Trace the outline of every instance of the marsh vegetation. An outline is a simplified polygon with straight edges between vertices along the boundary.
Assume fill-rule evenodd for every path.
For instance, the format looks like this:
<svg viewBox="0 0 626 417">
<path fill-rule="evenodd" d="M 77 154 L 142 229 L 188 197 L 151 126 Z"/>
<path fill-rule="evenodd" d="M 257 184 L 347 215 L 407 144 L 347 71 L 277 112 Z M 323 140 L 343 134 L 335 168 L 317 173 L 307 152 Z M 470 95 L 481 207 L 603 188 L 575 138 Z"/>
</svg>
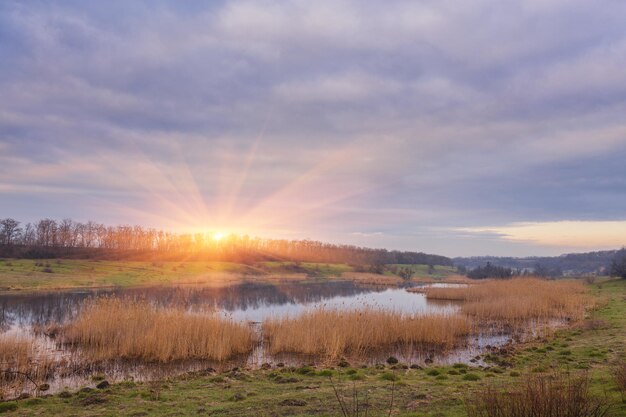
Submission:
<svg viewBox="0 0 626 417">
<path fill-rule="evenodd" d="M 268 320 L 263 323 L 263 333 L 266 339 L 269 351 L 274 354 L 287 352 L 321 356 L 329 360 L 335 360 L 345 355 L 355 358 L 365 358 L 369 354 L 382 348 L 397 345 L 409 345 L 418 350 L 425 347 L 433 347 L 444 350 L 449 349 L 459 343 L 461 338 L 468 335 L 471 330 L 471 321 L 465 316 L 454 314 L 409 315 L 397 312 L 365 308 L 356 310 L 344 311 L 319 309 L 304 313 L 296 317 Z"/>
</svg>

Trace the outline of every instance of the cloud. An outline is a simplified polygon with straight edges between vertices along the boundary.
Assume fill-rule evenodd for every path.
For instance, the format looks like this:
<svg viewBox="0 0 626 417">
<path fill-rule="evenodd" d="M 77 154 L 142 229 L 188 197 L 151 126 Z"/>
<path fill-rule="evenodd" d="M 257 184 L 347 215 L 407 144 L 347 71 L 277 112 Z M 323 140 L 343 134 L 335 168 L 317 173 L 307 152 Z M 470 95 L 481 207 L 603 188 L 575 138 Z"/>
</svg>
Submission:
<svg viewBox="0 0 626 417">
<path fill-rule="evenodd" d="M 0 9 L 0 70 L 0 211 L 9 215 L 47 216 L 106 217 L 116 222 L 152 220 L 187 227 L 194 221 L 228 223 L 247 222 L 254 227 L 332 240 L 428 250 L 429 246 L 450 254 L 472 251 L 532 250 L 533 246 L 492 235 L 475 236 L 475 248 L 467 244 L 469 237 L 441 230 L 569 219 L 589 221 L 620 221 L 626 206 L 623 160 L 626 156 L 626 104 L 624 2 L 608 0 L 601 7 L 582 0 L 499 2 L 494 0 L 456 1 L 322 1 L 124 2 L 90 3 L 60 0 L 52 2 L 2 2 Z M 62 195 L 81 195 L 69 209 Z M 552 251 L 535 242 L 537 251 Z"/>
<path fill-rule="evenodd" d="M 626 246 L 626 220 L 621 221 L 566 221 L 531 223 L 516 223 L 504 226 L 480 228 L 458 228 L 461 232 L 494 234 L 511 241 L 529 243 L 537 245 L 575 248 L 588 250 L 598 248 L 611 249 Z"/>
</svg>

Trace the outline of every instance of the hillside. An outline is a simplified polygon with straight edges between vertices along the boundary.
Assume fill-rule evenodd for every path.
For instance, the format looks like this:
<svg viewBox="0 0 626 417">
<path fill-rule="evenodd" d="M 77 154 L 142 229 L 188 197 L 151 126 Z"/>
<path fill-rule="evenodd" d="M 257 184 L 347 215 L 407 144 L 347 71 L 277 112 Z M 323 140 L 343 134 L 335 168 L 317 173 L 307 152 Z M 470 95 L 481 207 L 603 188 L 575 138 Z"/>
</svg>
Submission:
<svg viewBox="0 0 626 417">
<path fill-rule="evenodd" d="M 582 253 L 573 253 L 552 257 L 499 257 L 491 256 L 469 257 L 458 257 L 453 259 L 454 265 L 472 269 L 485 264 L 488 262 L 496 266 L 506 267 L 518 270 L 535 270 L 538 266 L 545 269 L 562 271 L 563 275 L 592 274 L 603 274 L 610 266 L 611 262 L 617 251 L 618 250 L 611 250 Z"/>
</svg>

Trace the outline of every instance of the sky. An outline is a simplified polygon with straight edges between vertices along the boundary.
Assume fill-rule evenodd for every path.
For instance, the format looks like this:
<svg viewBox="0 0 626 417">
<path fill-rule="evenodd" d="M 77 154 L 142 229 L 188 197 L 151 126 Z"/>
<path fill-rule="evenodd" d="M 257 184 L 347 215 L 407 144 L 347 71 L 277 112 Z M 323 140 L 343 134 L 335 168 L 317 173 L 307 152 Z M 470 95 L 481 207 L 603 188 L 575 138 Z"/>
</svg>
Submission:
<svg viewBox="0 0 626 417">
<path fill-rule="evenodd" d="M 452 256 L 495 255 L 551 255 L 626 246 L 626 1 L 566 0 L 301 1 L 23 1 L 3 0 L 0 4 L 0 215 L 28 222 L 45 217 L 96 220 L 110 225 L 137 224 L 177 231 L 215 231 L 294 239 L 306 238 L 374 247 L 422 251 Z"/>
</svg>

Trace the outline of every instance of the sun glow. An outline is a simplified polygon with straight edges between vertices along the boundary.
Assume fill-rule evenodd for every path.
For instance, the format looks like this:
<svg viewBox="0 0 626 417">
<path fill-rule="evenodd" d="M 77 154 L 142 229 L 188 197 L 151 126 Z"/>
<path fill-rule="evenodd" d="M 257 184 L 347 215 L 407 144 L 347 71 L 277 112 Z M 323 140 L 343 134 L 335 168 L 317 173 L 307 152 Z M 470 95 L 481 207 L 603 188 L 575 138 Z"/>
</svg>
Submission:
<svg viewBox="0 0 626 417">
<path fill-rule="evenodd" d="M 216 241 L 218 242 L 225 237 L 225 233 L 219 232 L 215 232 L 212 234 L 212 238 Z"/>
</svg>

